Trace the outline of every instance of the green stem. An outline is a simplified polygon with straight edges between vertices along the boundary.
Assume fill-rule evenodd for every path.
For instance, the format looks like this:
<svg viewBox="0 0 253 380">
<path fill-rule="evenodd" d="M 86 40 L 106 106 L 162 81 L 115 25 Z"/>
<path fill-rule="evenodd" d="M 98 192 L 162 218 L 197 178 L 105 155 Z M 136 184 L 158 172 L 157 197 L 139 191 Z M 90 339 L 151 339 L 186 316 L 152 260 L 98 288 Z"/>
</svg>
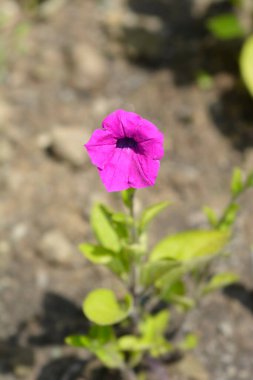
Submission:
<svg viewBox="0 0 253 380">
<path fill-rule="evenodd" d="M 137 328 L 139 321 L 139 310 L 138 287 L 139 267 L 135 255 L 132 261 L 129 279 L 129 289 L 133 297 L 134 303 L 132 318 L 134 326 L 134 328 L 137 333 Z M 129 198 L 129 202 L 130 200 L 128 207 L 130 216 L 132 220 L 131 228 L 130 226 L 131 245 L 134 245 L 139 243 L 139 237 L 137 227 L 134 205 L 135 195 L 135 191 L 131 193 L 131 197 Z"/>
</svg>

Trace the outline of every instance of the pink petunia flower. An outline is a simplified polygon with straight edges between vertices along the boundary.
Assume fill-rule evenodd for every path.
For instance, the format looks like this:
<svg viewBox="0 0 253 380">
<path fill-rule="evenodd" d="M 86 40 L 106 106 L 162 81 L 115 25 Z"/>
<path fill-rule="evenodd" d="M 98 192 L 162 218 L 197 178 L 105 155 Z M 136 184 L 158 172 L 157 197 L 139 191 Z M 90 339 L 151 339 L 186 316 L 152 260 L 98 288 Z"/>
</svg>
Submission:
<svg viewBox="0 0 253 380">
<path fill-rule="evenodd" d="M 87 144 L 85 146 L 92 162 L 98 169 L 102 181 L 108 192 L 121 191 L 130 188 L 142 188 L 154 185 L 160 166 L 160 160 L 163 156 L 164 152 L 163 145 L 163 135 L 154 124 L 135 113 L 122 110 L 116 110 L 105 118 L 102 124 L 102 129 L 95 130 Z"/>
</svg>

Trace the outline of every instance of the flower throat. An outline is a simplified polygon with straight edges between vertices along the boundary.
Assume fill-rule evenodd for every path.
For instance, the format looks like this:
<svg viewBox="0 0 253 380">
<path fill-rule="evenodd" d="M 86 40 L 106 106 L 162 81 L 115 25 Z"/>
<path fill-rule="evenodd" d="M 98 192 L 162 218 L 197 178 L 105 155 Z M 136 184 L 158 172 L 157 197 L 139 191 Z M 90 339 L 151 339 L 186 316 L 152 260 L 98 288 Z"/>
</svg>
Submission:
<svg viewBox="0 0 253 380">
<path fill-rule="evenodd" d="M 116 147 L 121 149 L 128 148 L 135 150 L 136 149 L 138 145 L 136 141 L 133 138 L 125 137 L 117 140 Z"/>
</svg>

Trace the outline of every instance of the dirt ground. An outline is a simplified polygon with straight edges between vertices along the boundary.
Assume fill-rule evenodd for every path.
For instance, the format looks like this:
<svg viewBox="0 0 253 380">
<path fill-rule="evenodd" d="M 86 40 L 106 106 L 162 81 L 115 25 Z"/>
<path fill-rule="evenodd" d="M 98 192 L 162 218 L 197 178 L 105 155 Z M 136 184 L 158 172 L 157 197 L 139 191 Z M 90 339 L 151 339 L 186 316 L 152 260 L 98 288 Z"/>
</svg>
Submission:
<svg viewBox="0 0 253 380">
<path fill-rule="evenodd" d="M 95 268 L 80 255 L 76 247 L 79 243 L 92 238 L 88 222 L 91 205 L 95 201 L 104 201 L 119 208 L 119 197 L 106 193 L 82 146 L 94 129 L 99 127 L 104 116 L 116 108 L 132 110 L 153 121 L 165 133 L 166 151 L 156 186 L 139 192 L 138 209 L 152 202 L 168 199 L 175 203 L 152 227 L 151 245 L 166 233 L 190 228 L 207 226 L 202 210 L 204 204 L 219 210 L 228 202 L 230 178 L 233 166 L 239 166 L 246 171 L 253 168 L 253 101 L 246 93 L 236 75 L 236 64 L 231 57 L 239 44 L 220 46 L 204 34 L 202 22 L 208 8 L 202 9 L 199 2 L 183 1 L 180 6 L 176 1 L 131 1 L 121 10 L 121 1 L 69 0 L 55 11 L 49 11 L 42 17 L 32 18 L 23 51 L 18 53 L 12 45 L 0 87 L 0 362 L 0 380 L 84 380 L 83 367 L 89 357 L 85 352 L 76 351 L 64 345 L 63 340 L 67 334 L 86 331 L 87 323 L 79 307 L 87 292 L 99 285 L 113 287 L 116 281 L 104 270 Z M 253 365 L 253 269 L 250 252 L 253 241 L 252 218 L 253 209 L 252 191 L 241 198 L 241 212 L 236 225 L 231 257 L 217 267 L 234 270 L 240 275 L 241 283 L 205 298 L 200 309 L 192 314 L 185 327 L 185 331 L 192 329 L 199 335 L 200 343 L 193 355 L 184 366 L 169 369 L 171 380 L 252 380 Z M 213 76 L 212 88 L 205 90 L 196 84 L 196 72 L 206 68 Z M 26 16 L 16 7 L 10 17 L 22 19 Z"/>
</svg>

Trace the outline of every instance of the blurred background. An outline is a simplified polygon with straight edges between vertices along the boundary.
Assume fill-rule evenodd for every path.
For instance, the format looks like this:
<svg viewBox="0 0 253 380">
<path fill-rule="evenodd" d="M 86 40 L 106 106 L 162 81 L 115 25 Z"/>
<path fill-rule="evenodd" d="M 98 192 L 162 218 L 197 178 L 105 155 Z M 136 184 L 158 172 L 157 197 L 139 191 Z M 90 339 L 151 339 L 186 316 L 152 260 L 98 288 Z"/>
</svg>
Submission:
<svg viewBox="0 0 253 380">
<path fill-rule="evenodd" d="M 0 0 L 0 380 L 90 380 L 82 371 L 88 358 L 85 352 L 78 352 L 64 345 L 64 337 L 69 334 L 86 331 L 86 324 L 80 306 L 87 292 L 97 286 L 116 287 L 115 280 L 102 269 L 95 268 L 82 257 L 76 248 L 79 243 L 92 238 L 89 227 L 89 213 L 92 203 L 97 200 L 108 202 L 116 207 L 120 205 L 119 196 L 106 193 L 83 148 L 93 130 L 100 127 L 102 119 L 116 108 L 134 111 L 155 123 L 165 134 L 166 152 L 156 186 L 139 192 L 138 209 L 152 202 L 168 199 L 175 202 L 169 211 L 161 216 L 158 224 L 152 228 L 151 244 L 165 233 L 207 225 L 201 206 L 209 205 L 218 211 L 228 201 L 230 177 L 234 166 L 239 166 L 247 172 L 253 169 L 253 86 L 247 73 L 248 62 L 241 62 L 241 52 L 253 28 L 253 0 Z M 207 297 L 198 311 L 188 321 L 185 328 L 195 330 L 200 338 L 200 345 L 184 364 L 171 369 L 171 380 L 252 380 L 253 366 L 253 267 L 249 252 L 253 242 L 252 216 L 253 212 L 252 191 L 241 198 L 242 210 L 237 223 L 232 256 L 224 265 L 241 276 L 241 284 Z"/>
</svg>

